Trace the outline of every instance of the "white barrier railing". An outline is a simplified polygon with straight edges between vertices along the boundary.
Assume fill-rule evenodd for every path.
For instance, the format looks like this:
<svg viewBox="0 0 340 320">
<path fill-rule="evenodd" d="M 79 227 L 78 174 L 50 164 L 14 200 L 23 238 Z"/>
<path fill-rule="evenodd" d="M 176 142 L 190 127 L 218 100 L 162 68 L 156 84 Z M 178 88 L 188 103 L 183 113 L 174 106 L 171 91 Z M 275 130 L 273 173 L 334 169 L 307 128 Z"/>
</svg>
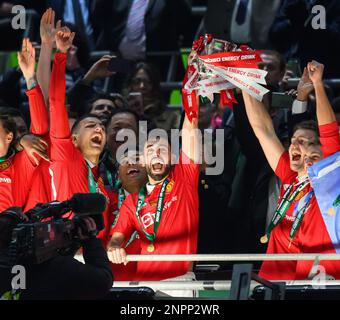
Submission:
<svg viewBox="0 0 340 320">
<path fill-rule="evenodd" d="M 321 261 L 322 260 L 340 260 L 340 254 L 320 254 L 316 253 L 314 254 L 177 254 L 171 255 L 167 254 L 161 255 L 127 255 L 127 260 L 132 262 L 133 261 L 201 261 L 267 261 L 298 261 L 313 261 L 317 259 Z"/>
<path fill-rule="evenodd" d="M 124 288 L 128 287 L 130 288 L 147 287 L 151 288 L 155 291 L 184 290 L 224 290 L 229 291 L 231 288 L 231 281 L 142 281 L 138 282 L 118 281 L 113 283 L 113 288 Z M 311 286 L 317 288 L 321 288 L 325 286 L 340 286 L 340 280 L 320 280 L 316 281 L 302 280 L 281 280 L 279 281 L 271 281 L 272 283 L 281 282 L 286 282 L 286 286 Z M 256 287 L 261 285 L 257 281 L 251 281 L 250 289 L 251 291 Z"/>
</svg>

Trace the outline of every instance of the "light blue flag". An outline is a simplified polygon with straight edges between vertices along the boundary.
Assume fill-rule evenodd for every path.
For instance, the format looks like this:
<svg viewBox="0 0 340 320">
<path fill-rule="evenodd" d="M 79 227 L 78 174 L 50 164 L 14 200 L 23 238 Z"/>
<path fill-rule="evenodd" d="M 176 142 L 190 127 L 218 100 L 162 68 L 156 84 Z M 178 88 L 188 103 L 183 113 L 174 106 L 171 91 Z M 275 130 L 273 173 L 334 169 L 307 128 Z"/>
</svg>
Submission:
<svg viewBox="0 0 340 320">
<path fill-rule="evenodd" d="M 322 216 L 335 249 L 337 253 L 340 253 L 340 151 L 324 159 L 310 167 L 308 170 L 311 181 Z"/>
</svg>

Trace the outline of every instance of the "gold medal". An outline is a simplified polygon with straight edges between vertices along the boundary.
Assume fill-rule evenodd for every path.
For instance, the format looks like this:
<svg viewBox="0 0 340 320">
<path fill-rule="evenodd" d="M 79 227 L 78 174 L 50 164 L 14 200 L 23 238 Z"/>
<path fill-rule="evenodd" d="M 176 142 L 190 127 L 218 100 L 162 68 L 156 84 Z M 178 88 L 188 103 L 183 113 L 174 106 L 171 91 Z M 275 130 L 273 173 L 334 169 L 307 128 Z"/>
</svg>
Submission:
<svg viewBox="0 0 340 320">
<path fill-rule="evenodd" d="M 268 243 L 268 239 L 269 240 L 267 235 L 263 235 L 265 236 L 261 237 L 260 241 L 263 245 L 264 244 Z"/>
<path fill-rule="evenodd" d="M 155 247 L 153 243 L 152 243 L 147 247 L 147 251 L 150 253 L 151 253 L 155 251 Z"/>
<path fill-rule="evenodd" d="M 335 213 L 335 212 L 334 208 L 329 208 L 328 210 L 328 214 L 329 216 L 333 216 Z"/>
</svg>

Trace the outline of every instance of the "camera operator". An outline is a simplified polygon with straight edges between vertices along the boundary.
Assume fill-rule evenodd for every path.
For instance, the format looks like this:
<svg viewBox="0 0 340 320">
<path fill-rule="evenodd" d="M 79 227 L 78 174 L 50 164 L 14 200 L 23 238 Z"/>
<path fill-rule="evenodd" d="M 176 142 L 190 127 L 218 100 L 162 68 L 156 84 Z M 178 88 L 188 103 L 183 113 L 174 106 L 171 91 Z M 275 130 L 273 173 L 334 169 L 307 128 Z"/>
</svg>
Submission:
<svg viewBox="0 0 340 320">
<path fill-rule="evenodd" d="M 85 299 L 99 299 L 104 297 L 109 291 L 112 286 L 113 278 L 109 261 L 100 240 L 95 237 L 97 230 L 96 224 L 92 218 L 88 217 L 82 217 L 77 231 L 78 237 L 83 248 L 83 253 L 85 264 L 79 262 L 71 256 L 58 256 L 40 264 L 34 265 L 24 265 L 26 272 L 26 289 L 19 292 L 19 300 L 49 300 L 66 299 L 70 300 Z M 11 298 L 12 287 L 11 282 L 14 276 L 11 272 L 12 266 L 10 262 L 9 246 L 12 238 L 12 231 L 20 224 L 26 222 L 27 218 L 16 208 L 11 208 L 0 214 L 0 300 Z"/>
</svg>

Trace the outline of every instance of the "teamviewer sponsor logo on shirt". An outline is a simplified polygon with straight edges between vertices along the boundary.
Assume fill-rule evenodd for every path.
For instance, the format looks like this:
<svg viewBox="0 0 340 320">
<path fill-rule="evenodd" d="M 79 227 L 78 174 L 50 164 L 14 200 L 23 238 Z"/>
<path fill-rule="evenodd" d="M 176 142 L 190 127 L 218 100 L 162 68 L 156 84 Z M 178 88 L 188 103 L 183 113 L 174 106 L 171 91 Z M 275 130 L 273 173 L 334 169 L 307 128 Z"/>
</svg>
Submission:
<svg viewBox="0 0 340 320">
<path fill-rule="evenodd" d="M 155 216 L 155 214 L 151 213 L 146 213 L 141 219 L 141 221 L 143 225 L 144 229 L 146 229 L 152 225 L 154 224 Z"/>
<path fill-rule="evenodd" d="M 11 178 L 0 178 L 0 183 L 4 183 L 11 184 L 12 182 Z"/>
<path fill-rule="evenodd" d="M 286 215 L 285 218 L 286 220 L 294 222 L 295 221 L 295 217 Z"/>
<path fill-rule="evenodd" d="M 170 201 L 165 203 L 164 208 L 164 209 L 168 209 L 171 205 L 172 203 L 177 201 L 178 200 L 177 196 L 174 196 Z"/>
</svg>

